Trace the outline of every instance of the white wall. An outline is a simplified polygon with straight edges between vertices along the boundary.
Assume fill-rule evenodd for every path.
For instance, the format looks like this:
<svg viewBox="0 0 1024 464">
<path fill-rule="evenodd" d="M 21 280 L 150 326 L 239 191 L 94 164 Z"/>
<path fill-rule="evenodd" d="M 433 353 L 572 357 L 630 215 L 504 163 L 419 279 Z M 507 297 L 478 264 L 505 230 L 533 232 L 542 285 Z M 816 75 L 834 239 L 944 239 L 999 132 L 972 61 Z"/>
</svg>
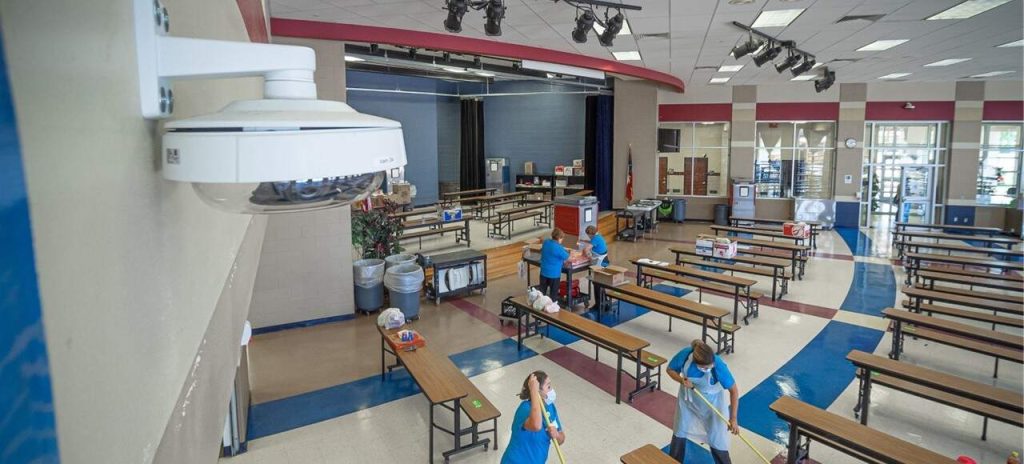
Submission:
<svg viewBox="0 0 1024 464">
<path fill-rule="evenodd" d="M 27 178 L 40 290 L 50 363 L 61 461 L 65 463 L 148 463 L 153 461 L 174 410 L 183 433 L 222 427 L 233 371 L 221 371 L 210 377 L 190 377 L 190 372 L 205 375 L 207 365 L 233 365 L 238 355 L 236 342 L 247 306 L 264 226 L 263 218 L 217 212 L 199 201 L 189 185 L 162 180 L 157 166 L 158 125 L 140 118 L 131 6 L 127 0 L 11 0 L 0 3 L 0 14 Z M 236 1 L 165 0 L 175 35 L 248 41 Z M 215 110 L 232 100 L 260 96 L 258 79 L 182 82 L 175 86 L 177 118 Z M 214 398 L 220 401 L 176 410 L 188 377 L 191 398 Z M 178 462 L 214 462 L 217 443 L 193 442 L 205 459 Z M 213 318 L 232 322 L 223 331 L 207 332 Z M 247 234 L 250 242 L 242 255 L 238 252 Z M 222 297 L 227 282 L 234 291 Z"/>
</svg>

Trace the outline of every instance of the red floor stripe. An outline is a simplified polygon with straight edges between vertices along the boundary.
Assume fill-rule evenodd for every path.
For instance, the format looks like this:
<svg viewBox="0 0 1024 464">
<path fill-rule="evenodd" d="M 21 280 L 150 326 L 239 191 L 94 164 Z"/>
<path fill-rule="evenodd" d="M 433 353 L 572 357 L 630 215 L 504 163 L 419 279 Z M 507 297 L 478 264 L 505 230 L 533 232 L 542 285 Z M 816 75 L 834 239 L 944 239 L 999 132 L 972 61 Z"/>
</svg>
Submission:
<svg viewBox="0 0 1024 464">
<path fill-rule="evenodd" d="M 604 364 L 580 352 L 568 347 L 562 347 L 542 354 L 547 358 L 615 397 L 615 368 Z M 673 419 L 676 408 L 676 398 L 665 391 L 657 391 L 644 393 L 634 399 L 633 403 L 628 403 L 628 392 L 634 388 L 636 382 L 629 376 L 620 372 L 622 380 L 622 402 L 640 411 L 669 428 L 673 427 Z M 624 361 L 624 368 L 632 368 L 634 364 L 630 361 Z M 614 356 L 605 351 L 602 356 Z M 667 374 L 663 371 L 663 378 L 667 378 Z"/>
<path fill-rule="evenodd" d="M 503 324 L 497 314 L 487 310 L 465 299 L 459 298 L 447 301 L 452 305 L 501 332 L 508 337 L 517 337 L 517 332 L 516 325 L 507 323 Z"/>
</svg>

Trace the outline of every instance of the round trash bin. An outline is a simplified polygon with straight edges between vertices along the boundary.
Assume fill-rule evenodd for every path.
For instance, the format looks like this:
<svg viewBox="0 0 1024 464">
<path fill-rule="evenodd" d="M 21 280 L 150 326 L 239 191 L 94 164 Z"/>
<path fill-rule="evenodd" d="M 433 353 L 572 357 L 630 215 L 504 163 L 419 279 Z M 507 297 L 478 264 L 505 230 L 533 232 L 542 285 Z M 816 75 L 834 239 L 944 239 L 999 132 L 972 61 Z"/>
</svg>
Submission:
<svg viewBox="0 0 1024 464">
<path fill-rule="evenodd" d="M 384 292 L 383 280 L 385 268 L 385 261 L 380 259 L 363 259 L 353 262 L 353 269 L 354 297 L 357 310 L 365 312 L 372 312 L 382 308 L 384 299 Z"/>
<path fill-rule="evenodd" d="M 672 220 L 678 223 L 683 223 L 685 219 L 686 201 L 685 199 L 678 198 L 673 200 L 672 215 Z"/>
<path fill-rule="evenodd" d="M 399 308 L 408 320 L 417 320 L 420 308 L 420 293 L 424 279 L 423 269 L 419 265 L 413 264 L 402 264 L 388 267 L 384 275 L 384 285 L 388 290 L 389 306 Z"/>
<path fill-rule="evenodd" d="M 728 224 L 729 211 L 730 207 L 724 204 L 718 204 L 714 206 L 714 224 L 722 226 L 727 226 Z"/>
<path fill-rule="evenodd" d="M 390 268 L 397 265 L 408 264 L 415 264 L 416 260 L 416 256 L 409 254 L 395 254 L 385 257 L 384 260 L 386 263 L 386 268 Z"/>
</svg>

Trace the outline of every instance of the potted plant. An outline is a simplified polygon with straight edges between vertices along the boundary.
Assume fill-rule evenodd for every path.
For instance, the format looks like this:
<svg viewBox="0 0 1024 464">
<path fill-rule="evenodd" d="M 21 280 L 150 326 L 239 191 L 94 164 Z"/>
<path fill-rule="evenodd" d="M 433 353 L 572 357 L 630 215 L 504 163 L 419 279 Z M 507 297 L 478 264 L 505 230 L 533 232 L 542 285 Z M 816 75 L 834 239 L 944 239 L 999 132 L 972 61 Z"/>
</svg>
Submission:
<svg viewBox="0 0 1024 464">
<path fill-rule="evenodd" d="M 364 208 L 354 211 L 352 218 L 352 242 L 360 251 L 362 259 L 382 259 L 387 256 L 399 253 L 404 250 L 399 243 L 399 238 L 402 227 L 400 218 L 390 216 L 396 210 L 396 206 L 393 202 L 385 200 L 383 208 Z"/>
</svg>

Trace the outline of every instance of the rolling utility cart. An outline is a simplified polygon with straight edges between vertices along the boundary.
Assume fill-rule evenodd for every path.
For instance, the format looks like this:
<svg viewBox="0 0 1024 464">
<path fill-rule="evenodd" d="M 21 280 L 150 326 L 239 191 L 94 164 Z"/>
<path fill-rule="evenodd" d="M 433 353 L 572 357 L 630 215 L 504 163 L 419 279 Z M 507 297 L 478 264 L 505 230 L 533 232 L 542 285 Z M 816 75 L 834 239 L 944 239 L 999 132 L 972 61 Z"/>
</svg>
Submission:
<svg viewBox="0 0 1024 464">
<path fill-rule="evenodd" d="M 476 250 L 469 249 L 460 251 L 422 257 L 423 268 L 432 270 L 433 276 L 426 286 L 426 296 L 434 300 L 435 305 L 439 305 L 441 298 L 457 295 L 467 294 L 475 290 L 486 291 L 487 258 L 485 254 Z"/>
</svg>

